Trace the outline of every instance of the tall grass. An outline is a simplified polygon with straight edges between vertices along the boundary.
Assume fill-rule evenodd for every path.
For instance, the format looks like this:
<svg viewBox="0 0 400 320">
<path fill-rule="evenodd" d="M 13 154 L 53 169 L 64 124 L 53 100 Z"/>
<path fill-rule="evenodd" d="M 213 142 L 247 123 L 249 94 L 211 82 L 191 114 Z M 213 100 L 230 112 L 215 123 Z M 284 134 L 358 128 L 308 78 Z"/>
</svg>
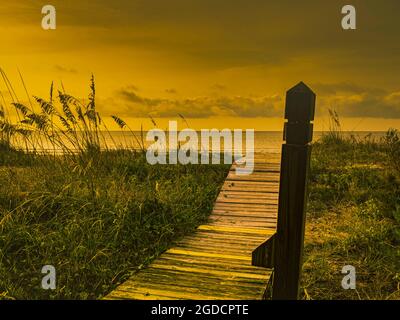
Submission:
<svg viewBox="0 0 400 320">
<path fill-rule="evenodd" d="M 69 169 L 69 164 L 61 160 L 50 161 L 44 166 L 41 162 L 32 166 L 9 166 L 0 168 L 0 293 L 9 298 L 27 299 L 48 298 L 78 299 L 97 298 L 107 293 L 131 274 L 149 262 L 179 237 L 192 231 L 199 223 L 204 222 L 211 209 L 227 171 L 227 167 L 198 165 L 190 166 L 177 166 L 148 165 L 144 157 L 138 155 L 134 157 L 127 151 L 117 151 L 101 152 L 90 181 L 88 175 Z M 41 289 L 41 267 L 47 264 L 55 265 L 57 272 L 57 290 L 49 291 Z"/>
<path fill-rule="evenodd" d="M 92 75 L 90 82 L 90 90 L 87 104 L 83 102 L 62 90 L 58 90 L 56 98 L 54 92 L 54 87 L 52 82 L 50 89 L 49 99 L 33 96 L 34 104 L 30 99 L 22 75 L 21 79 L 29 100 L 29 105 L 25 105 L 18 99 L 12 86 L 4 72 L 0 69 L 5 84 L 11 99 L 11 104 L 18 121 L 11 121 L 10 112 L 5 110 L 6 101 L 3 96 L 0 105 L 0 138 L 1 145 L 6 145 L 10 148 L 21 149 L 21 145 L 26 147 L 26 151 L 38 152 L 45 149 L 45 145 L 51 144 L 54 149 L 58 149 L 60 154 L 77 155 L 97 153 L 102 149 L 108 150 L 113 149 L 130 148 L 126 145 L 116 145 L 112 136 L 96 107 L 96 92 L 94 76 Z M 141 141 L 123 120 L 115 116 L 111 116 L 122 130 L 128 128 L 138 145 L 140 150 L 144 152 L 143 134 Z M 113 144 L 106 143 L 106 135 Z M 17 144 L 17 140 L 22 140 L 22 144 Z"/>
<path fill-rule="evenodd" d="M 400 174 L 398 170 L 400 148 L 398 131 L 392 129 L 381 139 L 374 139 L 368 135 L 363 138 L 342 135 L 339 124 L 313 145 L 309 193 L 308 216 L 305 240 L 305 255 L 303 273 L 303 298 L 308 299 L 400 299 Z M 356 290 L 344 290 L 341 285 L 341 281 L 344 276 L 341 272 L 344 265 L 353 265 L 356 269 Z"/>
<path fill-rule="evenodd" d="M 101 297 L 150 261 L 178 238 L 194 230 L 208 215 L 228 170 L 228 166 L 186 165 L 148 165 L 144 152 L 143 133 L 134 138 L 140 150 L 129 149 L 129 141 L 124 145 L 106 145 L 106 135 L 111 135 L 96 108 L 96 92 L 94 80 L 92 76 L 88 103 L 84 104 L 63 90 L 55 94 L 51 85 L 49 99 L 34 97 L 31 105 L 25 105 L 18 100 L 8 82 L 12 106 L 18 115 L 13 122 L 2 103 L 0 118 L 0 299 L 93 299 Z M 41 285 L 41 268 L 46 264 L 54 265 L 57 273 L 57 290 L 42 290 Z M 63 152 L 56 155 L 52 153 L 41 153 L 41 149 L 49 143 Z M 123 120 L 114 115 L 114 120 L 122 130 L 131 130 Z"/>
</svg>

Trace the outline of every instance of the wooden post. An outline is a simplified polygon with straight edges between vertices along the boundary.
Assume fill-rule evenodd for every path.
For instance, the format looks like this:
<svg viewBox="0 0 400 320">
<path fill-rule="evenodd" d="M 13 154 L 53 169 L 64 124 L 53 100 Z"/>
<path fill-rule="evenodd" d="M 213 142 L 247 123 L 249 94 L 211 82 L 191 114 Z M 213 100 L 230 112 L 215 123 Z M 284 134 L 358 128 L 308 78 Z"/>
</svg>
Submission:
<svg viewBox="0 0 400 320">
<path fill-rule="evenodd" d="M 315 104 L 315 94 L 302 82 L 301 82 L 288 91 L 286 95 L 285 117 L 286 121 L 284 127 L 284 139 L 286 143 L 282 147 L 278 217 L 277 233 L 274 240 L 274 274 L 272 299 L 298 299 L 300 275 L 302 266 L 302 255 L 304 238 L 307 176 L 309 168 L 313 127 Z"/>
</svg>

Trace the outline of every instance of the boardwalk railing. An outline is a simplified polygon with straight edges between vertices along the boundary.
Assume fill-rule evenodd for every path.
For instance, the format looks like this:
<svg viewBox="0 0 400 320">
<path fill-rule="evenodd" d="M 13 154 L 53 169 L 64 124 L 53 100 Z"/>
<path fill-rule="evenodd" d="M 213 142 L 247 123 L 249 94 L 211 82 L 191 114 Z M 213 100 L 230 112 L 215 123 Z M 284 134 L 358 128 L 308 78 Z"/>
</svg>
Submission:
<svg viewBox="0 0 400 320">
<path fill-rule="evenodd" d="M 272 292 L 272 299 L 298 299 L 299 285 L 302 263 L 302 259 L 304 236 L 307 178 L 310 160 L 312 135 L 316 95 L 302 82 L 301 82 L 288 91 L 286 97 L 284 133 L 283 138 L 285 142 L 282 146 L 280 180 L 278 210 L 278 221 L 276 233 L 265 242 L 252 252 L 252 265 L 265 267 L 274 269 Z"/>
</svg>

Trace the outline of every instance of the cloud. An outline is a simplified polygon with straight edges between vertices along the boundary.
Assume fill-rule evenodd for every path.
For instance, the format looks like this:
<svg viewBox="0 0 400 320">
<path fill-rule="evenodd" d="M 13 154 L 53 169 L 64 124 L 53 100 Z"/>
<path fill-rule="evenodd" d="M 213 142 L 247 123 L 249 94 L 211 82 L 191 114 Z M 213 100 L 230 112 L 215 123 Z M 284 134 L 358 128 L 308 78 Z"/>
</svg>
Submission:
<svg viewBox="0 0 400 320">
<path fill-rule="evenodd" d="M 312 86 L 317 95 L 317 109 L 318 113 L 323 112 L 330 108 L 335 108 L 341 117 L 360 117 L 383 118 L 400 118 L 400 91 L 390 92 L 386 90 L 378 88 L 364 87 L 350 83 L 333 83 L 329 84 L 317 84 Z"/>
<path fill-rule="evenodd" d="M 140 95 L 130 87 L 126 87 L 119 90 L 114 97 L 107 100 L 100 104 L 102 111 L 107 113 L 106 105 L 113 110 L 118 110 L 118 115 L 128 117 L 149 117 L 161 118 L 176 117 L 179 113 L 188 118 L 206 118 L 218 116 L 225 116 L 243 118 L 272 117 L 282 117 L 284 104 L 283 98 L 277 95 L 261 96 L 235 96 L 223 95 L 217 96 L 213 95 L 184 98 L 156 98 Z M 400 91 L 388 91 L 378 88 L 363 87 L 352 83 L 340 83 L 322 83 L 311 86 L 317 95 L 317 116 L 326 115 L 328 109 L 335 109 L 341 117 L 356 117 L 389 118 L 396 119 L 400 118 Z"/>
<path fill-rule="evenodd" d="M 283 114 L 283 106 L 281 98 L 277 95 L 267 96 L 223 96 L 217 97 L 205 96 L 179 99 L 159 98 L 150 98 L 139 95 L 128 88 L 120 89 L 115 97 L 99 105 L 105 111 L 105 105 L 119 110 L 118 114 L 121 116 L 136 117 L 146 117 L 151 116 L 157 118 L 176 117 L 179 113 L 188 118 L 208 118 L 214 116 L 233 116 L 246 118 L 261 117 L 281 117 Z"/>
<path fill-rule="evenodd" d="M 224 91 L 228 88 L 224 85 L 220 84 L 217 83 L 213 85 L 212 84 L 211 89 L 219 91 Z"/>
<path fill-rule="evenodd" d="M 172 88 L 168 89 L 166 89 L 165 92 L 171 94 L 177 94 L 177 90 Z"/>
<path fill-rule="evenodd" d="M 136 92 L 141 91 L 138 89 L 140 88 L 135 85 L 131 84 L 130 85 L 126 87 L 126 89 L 132 91 Z"/>
<path fill-rule="evenodd" d="M 75 74 L 79 71 L 75 70 L 77 69 L 65 67 L 60 65 L 55 65 L 54 68 L 56 71 L 63 73 L 71 73 Z"/>
<path fill-rule="evenodd" d="M 355 84 L 346 82 L 339 82 L 337 83 L 316 83 L 311 85 L 311 86 L 315 92 L 316 91 L 320 94 L 329 95 L 341 93 L 360 93 L 364 91 L 364 88 Z"/>
</svg>

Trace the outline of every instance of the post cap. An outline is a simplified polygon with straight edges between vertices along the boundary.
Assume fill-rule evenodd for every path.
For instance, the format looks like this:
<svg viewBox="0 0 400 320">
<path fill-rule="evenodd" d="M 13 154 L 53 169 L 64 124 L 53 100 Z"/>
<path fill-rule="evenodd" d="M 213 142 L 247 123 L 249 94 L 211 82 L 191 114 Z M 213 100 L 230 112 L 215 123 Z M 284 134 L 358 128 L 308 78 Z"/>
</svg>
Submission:
<svg viewBox="0 0 400 320">
<path fill-rule="evenodd" d="M 289 144 L 305 145 L 312 141 L 313 127 L 312 122 L 314 119 L 315 106 L 316 94 L 303 82 L 299 82 L 299 83 L 287 91 L 286 97 L 285 116 L 286 121 L 284 128 L 284 140 Z"/>
<path fill-rule="evenodd" d="M 285 118 L 290 122 L 309 122 L 314 120 L 315 104 L 316 94 L 303 82 L 299 82 L 299 83 L 287 91 L 286 98 L 285 114 Z"/>
<path fill-rule="evenodd" d="M 310 92 L 315 95 L 311 89 L 302 81 L 300 81 L 300 82 L 288 90 L 287 93 L 296 92 Z"/>
</svg>

